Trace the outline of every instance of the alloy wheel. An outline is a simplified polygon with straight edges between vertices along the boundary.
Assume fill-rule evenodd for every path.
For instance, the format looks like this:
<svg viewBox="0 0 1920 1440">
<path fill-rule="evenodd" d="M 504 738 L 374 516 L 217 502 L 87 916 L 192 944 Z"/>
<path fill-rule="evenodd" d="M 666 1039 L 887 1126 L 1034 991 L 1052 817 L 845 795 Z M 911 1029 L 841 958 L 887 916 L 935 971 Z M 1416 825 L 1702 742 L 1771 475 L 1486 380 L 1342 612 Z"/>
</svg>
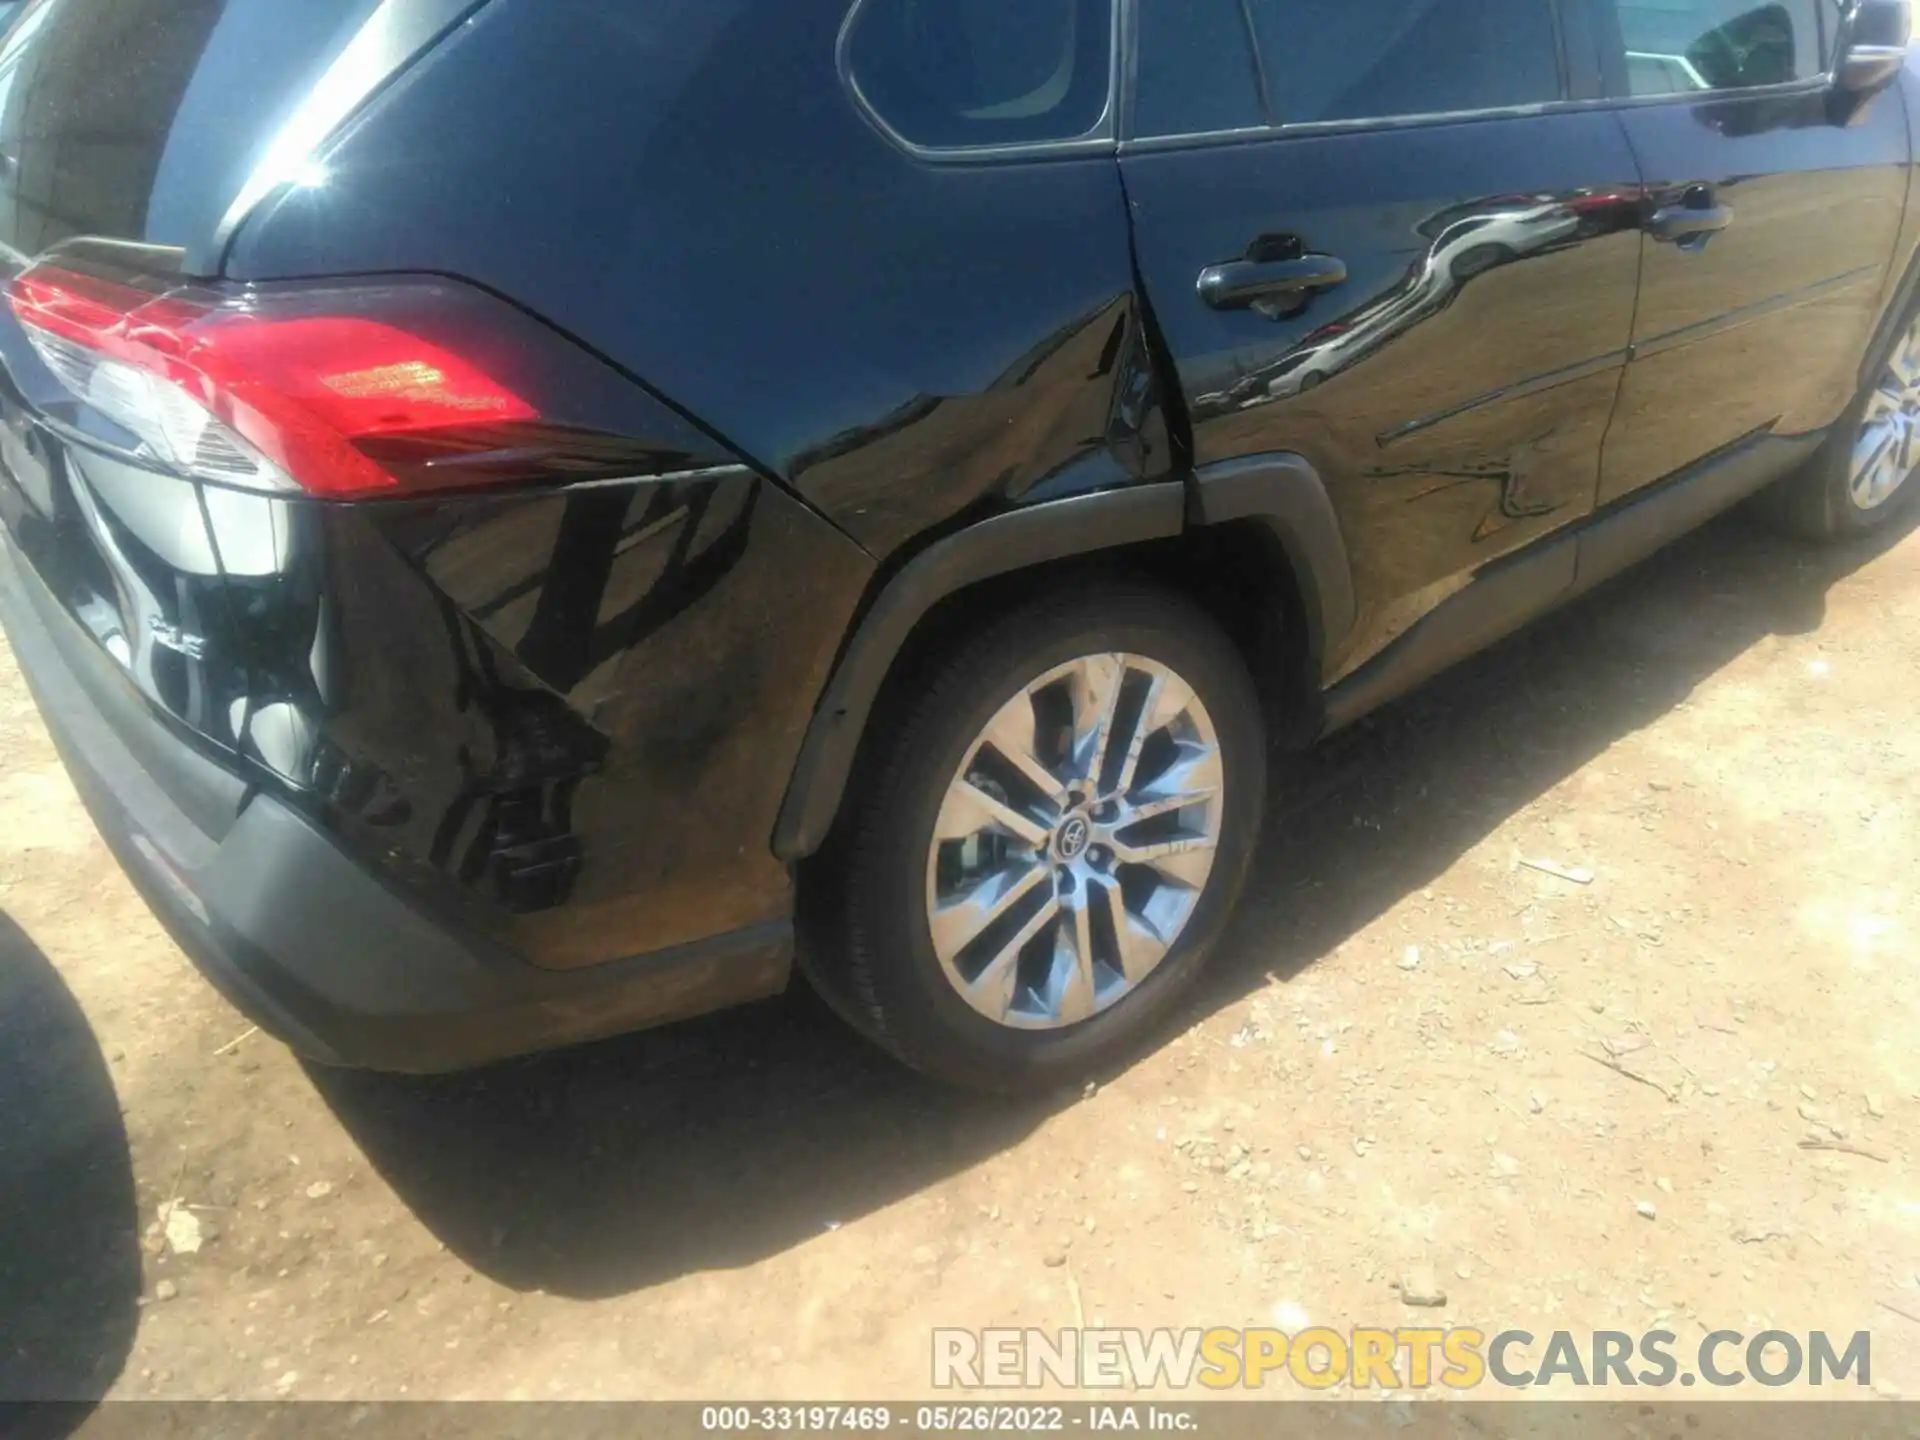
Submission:
<svg viewBox="0 0 1920 1440">
<path fill-rule="evenodd" d="M 1898 341 L 1868 401 L 1851 459 L 1848 488 L 1853 504 L 1861 511 L 1878 510 L 1895 496 L 1920 465 L 1920 322 Z"/>
<path fill-rule="evenodd" d="M 971 744 L 942 801 L 926 861 L 927 916 L 936 955 L 948 980 L 973 1009 L 998 1024 L 1022 1030 L 1053 1030 L 1078 1024 L 1116 1005 L 1154 973 L 1187 928 L 1212 871 L 1221 833 L 1224 765 L 1214 724 L 1192 687 L 1166 666 L 1135 654 L 1102 654 L 1078 658 L 1043 675 L 1003 705 Z"/>
</svg>

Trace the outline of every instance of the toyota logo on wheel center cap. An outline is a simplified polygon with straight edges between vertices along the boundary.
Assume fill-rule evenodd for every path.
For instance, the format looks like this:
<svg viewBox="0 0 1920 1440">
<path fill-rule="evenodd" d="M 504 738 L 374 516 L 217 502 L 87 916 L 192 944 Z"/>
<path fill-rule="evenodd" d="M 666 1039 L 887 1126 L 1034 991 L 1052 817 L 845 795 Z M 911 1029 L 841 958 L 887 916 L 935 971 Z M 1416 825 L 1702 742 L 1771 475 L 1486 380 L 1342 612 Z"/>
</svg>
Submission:
<svg viewBox="0 0 1920 1440">
<path fill-rule="evenodd" d="M 1061 827 L 1056 838 L 1056 852 L 1061 860 L 1069 862 L 1078 858 L 1086 851 L 1091 835 L 1091 827 L 1084 817 L 1076 815 L 1069 818 Z"/>
</svg>

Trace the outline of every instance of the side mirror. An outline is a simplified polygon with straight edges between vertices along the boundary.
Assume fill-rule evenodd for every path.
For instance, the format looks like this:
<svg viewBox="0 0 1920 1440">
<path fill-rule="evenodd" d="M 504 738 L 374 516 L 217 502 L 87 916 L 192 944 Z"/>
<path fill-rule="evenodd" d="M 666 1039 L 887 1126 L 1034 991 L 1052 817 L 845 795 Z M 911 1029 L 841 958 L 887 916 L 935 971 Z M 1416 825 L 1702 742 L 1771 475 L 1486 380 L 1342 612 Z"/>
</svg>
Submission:
<svg viewBox="0 0 1920 1440">
<path fill-rule="evenodd" d="M 1912 31 L 1912 18 L 1909 0 L 1856 0 L 1842 26 L 1834 72 L 1835 89 L 1843 95 L 1858 98 L 1869 96 L 1892 84 L 1906 63 Z"/>
</svg>

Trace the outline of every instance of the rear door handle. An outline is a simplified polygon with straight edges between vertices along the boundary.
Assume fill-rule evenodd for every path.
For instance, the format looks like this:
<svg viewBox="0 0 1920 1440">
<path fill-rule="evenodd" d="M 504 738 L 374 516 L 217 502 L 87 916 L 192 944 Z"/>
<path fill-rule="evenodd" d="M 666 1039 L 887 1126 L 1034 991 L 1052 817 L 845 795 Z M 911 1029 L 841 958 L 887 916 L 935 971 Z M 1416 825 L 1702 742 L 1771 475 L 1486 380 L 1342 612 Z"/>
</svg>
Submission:
<svg viewBox="0 0 1920 1440">
<path fill-rule="evenodd" d="M 1712 203 L 1705 206 L 1683 203 L 1663 207 L 1656 211 L 1647 225 L 1648 231 L 1657 241 L 1679 245 L 1683 248 L 1697 248 L 1731 225 L 1735 216 L 1732 208 Z"/>
<path fill-rule="evenodd" d="M 1345 284 L 1349 270 L 1342 260 L 1328 255 L 1311 254 L 1295 259 L 1267 261 L 1241 260 L 1206 267 L 1199 275 L 1197 288 L 1201 299 L 1211 307 L 1222 310 L 1248 308 L 1261 302 L 1282 301 L 1297 305 L 1311 299 L 1318 292 Z"/>
</svg>

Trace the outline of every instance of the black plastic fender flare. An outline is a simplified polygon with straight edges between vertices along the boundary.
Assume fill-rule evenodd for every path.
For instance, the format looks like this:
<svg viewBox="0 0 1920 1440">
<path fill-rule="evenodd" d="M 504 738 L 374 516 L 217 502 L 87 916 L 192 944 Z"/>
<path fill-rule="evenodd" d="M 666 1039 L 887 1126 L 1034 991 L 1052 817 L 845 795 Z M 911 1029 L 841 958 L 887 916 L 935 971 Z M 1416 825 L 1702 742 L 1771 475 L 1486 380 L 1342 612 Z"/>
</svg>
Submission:
<svg viewBox="0 0 1920 1440">
<path fill-rule="evenodd" d="M 844 650 L 804 740 L 773 836 L 774 854 L 790 862 L 815 854 L 832 828 L 871 712 L 889 672 L 917 625 L 941 600 L 973 584 L 1041 564 L 1184 534 L 1192 523 L 1205 526 L 1250 520 L 1270 525 L 1287 555 L 1302 595 L 1315 665 L 1344 639 L 1354 622 L 1355 604 L 1349 563 L 1330 499 L 1318 474 L 1298 455 L 1250 457 L 1202 469 L 1192 487 L 1178 481 L 1153 483 L 1039 504 L 983 521 L 931 545 L 884 584 Z"/>
</svg>

